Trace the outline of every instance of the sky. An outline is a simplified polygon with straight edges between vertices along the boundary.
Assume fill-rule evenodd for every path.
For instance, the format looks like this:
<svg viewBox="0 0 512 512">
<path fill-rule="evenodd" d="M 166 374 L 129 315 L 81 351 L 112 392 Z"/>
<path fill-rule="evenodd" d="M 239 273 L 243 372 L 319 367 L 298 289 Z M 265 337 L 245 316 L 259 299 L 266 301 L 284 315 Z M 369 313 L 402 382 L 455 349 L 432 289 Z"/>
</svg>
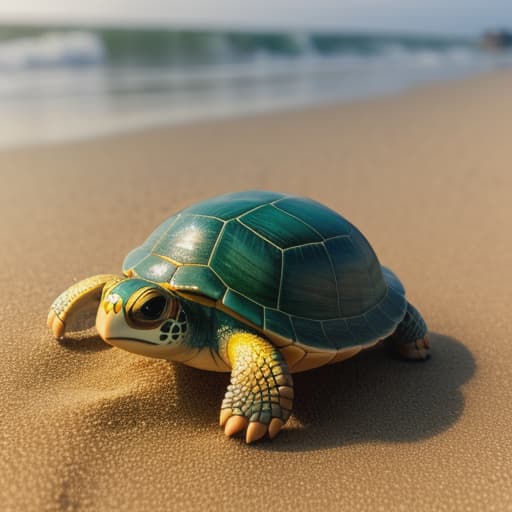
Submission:
<svg viewBox="0 0 512 512">
<path fill-rule="evenodd" d="M 202 27 L 235 27 L 345 30 L 364 30 L 418 32 L 438 34 L 480 34 L 484 29 L 512 28 L 512 0 L 190 0 L 8 0 L 0 0 L 0 22 L 29 22 L 94 23 L 132 25 L 162 25 Z"/>
</svg>

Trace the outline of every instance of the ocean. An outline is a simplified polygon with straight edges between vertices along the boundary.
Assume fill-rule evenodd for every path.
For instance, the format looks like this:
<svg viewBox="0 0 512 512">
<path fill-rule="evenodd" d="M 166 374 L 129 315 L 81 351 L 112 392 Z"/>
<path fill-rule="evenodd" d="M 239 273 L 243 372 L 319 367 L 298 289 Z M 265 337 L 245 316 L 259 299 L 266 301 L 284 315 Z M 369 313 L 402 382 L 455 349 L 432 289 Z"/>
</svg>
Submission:
<svg viewBox="0 0 512 512">
<path fill-rule="evenodd" d="M 476 39 L 466 38 L 356 33 L 277 32 L 84 28 L 80 27 L 5 27 L 0 28 L 0 147 L 53 143 L 172 124 L 298 108 L 395 93 L 417 84 L 462 77 L 510 65 L 512 61 L 511 53 L 484 51 Z"/>
</svg>

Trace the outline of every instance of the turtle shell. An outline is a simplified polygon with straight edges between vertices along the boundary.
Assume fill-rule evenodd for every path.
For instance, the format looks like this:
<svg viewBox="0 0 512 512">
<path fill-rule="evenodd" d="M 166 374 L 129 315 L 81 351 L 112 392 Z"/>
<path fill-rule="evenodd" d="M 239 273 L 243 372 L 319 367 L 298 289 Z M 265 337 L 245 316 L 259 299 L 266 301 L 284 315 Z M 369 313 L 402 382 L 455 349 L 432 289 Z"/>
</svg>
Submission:
<svg viewBox="0 0 512 512">
<path fill-rule="evenodd" d="M 263 191 L 250 191 L 223 195 L 201 202 L 179 212 L 162 223 L 141 246 L 130 252 L 123 263 L 123 272 L 159 283 L 188 297 L 196 297 L 198 301 L 206 301 L 257 328 L 270 337 L 288 340 L 313 351 L 338 350 L 372 343 L 389 335 L 405 315 L 406 303 L 403 286 L 391 271 L 381 266 L 374 251 L 359 230 L 339 214 L 310 199 Z"/>
</svg>

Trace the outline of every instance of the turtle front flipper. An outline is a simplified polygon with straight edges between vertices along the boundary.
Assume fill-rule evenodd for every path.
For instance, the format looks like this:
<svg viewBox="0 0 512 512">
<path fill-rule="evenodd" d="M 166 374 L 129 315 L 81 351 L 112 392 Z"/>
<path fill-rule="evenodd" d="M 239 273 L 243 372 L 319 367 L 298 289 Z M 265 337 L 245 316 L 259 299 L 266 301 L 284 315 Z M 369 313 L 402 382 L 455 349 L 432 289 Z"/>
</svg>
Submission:
<svg viewBox="0 0 512 512">
<path fill-rule="evenodd" d="M 430 354 L 430 344 L 428 336 L 428 328 L 423 318 L 416 308 L 407 302 L 407 309 L 404 317 L 397 327 L 395 332 L 385 340 L 390 343 L 399 355 L 406 359 L 413 360 L 425 360 L 429 358 Z"/>
<path fill-rule="evenodd" d="M 285 361 L 280 353 L 273 345 L 263 338 L 253 334 L 241 332 L 231 335 L 227 342 L 227 355 L 232 368 L 231 381 L 222 404 L 220 419 L 220 425 L 224 427 L 225 434 L 230 436 L 247 428 L 246 435 L 246 442 L 250 443 L 261 438 L 268 432 L 270 438 L 274 438 L 279 432 L 291 414 L 293 395 L 293 382 Z"/>
<path fill-rule="evenodd" d="M 114 284 L 126 278 L 109 274 L 107 275 L 96 275 L 80 281 L 74 284 L 59 295 L 51 305 L 48 317 L 47 323 L 54 336 L 58 339 L 63 337 L 65 332 L 66 326 L 70 319 L 80 312 L 90 307 L 96 303 L 99 304 L 104 286 L 108 283 Z"/>
</svg>

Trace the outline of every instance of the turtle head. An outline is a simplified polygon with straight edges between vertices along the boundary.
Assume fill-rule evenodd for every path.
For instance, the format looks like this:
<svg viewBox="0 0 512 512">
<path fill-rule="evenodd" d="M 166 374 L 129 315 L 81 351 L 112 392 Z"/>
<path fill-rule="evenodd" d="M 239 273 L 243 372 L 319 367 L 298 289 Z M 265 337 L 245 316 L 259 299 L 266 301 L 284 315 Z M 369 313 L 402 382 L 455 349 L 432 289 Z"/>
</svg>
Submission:
<svg viewBox="0 0 512 512">
<path fill-rule="evenodd" d="M 168 290 L 150 281 L 137 278 L 127 278 L 119 282 L 115 282 L 111 285 L 107 284 L 104 288 L 96 319 L 96 326 L 101 337 L 109 344 L 137 354 L 172 360 L 182 355 L 187 349 L 185 342 L 189 334 L 187 315 L 178 297 Z"/>
</svg>

